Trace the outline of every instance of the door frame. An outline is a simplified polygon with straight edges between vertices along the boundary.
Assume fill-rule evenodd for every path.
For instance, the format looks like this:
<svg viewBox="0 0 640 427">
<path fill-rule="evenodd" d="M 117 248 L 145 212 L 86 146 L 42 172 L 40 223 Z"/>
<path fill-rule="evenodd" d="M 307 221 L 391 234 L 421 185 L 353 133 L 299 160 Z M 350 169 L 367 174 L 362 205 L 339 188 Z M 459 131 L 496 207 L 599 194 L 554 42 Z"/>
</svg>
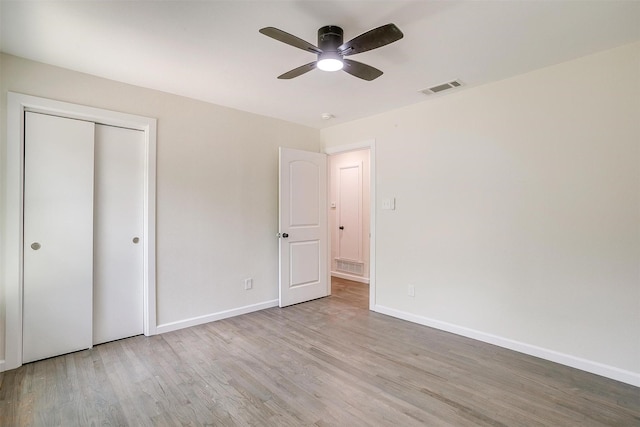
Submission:
<svg viewBox="0 0 640 427">
<path fill-rule="evenodd" d="M 4 273 L 3 277 L 5 296 L 5 360 L 0 362 L 0 371 L 14 369 L 22 365 L 23 255 L 23 232 L 24 228 L 23 213 L 24 179 L 24 111 L 29 111 L 75 119 L 90 121 L 101 124 L 143 131 L 145 136 L 145 166 L 143 230 L 144 234 L 143 243 L 143 313 L 144 334 L 148 336 L 156 334 L 157 330 L 156 317 L 156 223 L 156 119 L 16 93 L 7 92 L 7 139 L 4 180 L 6 184 L 4 204 L 4 231 L 2 251 L 0 259 Z"/>
<path fill-rule="evenodd" d="M 376 143 L 375 139 L 344 145 L 324 147 L 323 152 L 328 155 L 340 154 L 351 151 L 364 150 L 368 149 L 370 154 L 369 162 L 370 198 L 370 246 L 369 250 L 370 254 L 369 263 L 369 309 L 374 310 L 376 303 L 376 283 L 375 276 L 376 266 L 375 261 L 376 247 L 375 240 L 376 218 L 375 214 L 376 210 L 376 193 L 375 189 L 376 175 L 375 147 Z M 330 260 L 331 241 L 328 246 L 329 254 Z M 329 276 L 329 284 L 332 283 Z M 330 179 L 330 173 L 327 178 Z"/>
</svg>

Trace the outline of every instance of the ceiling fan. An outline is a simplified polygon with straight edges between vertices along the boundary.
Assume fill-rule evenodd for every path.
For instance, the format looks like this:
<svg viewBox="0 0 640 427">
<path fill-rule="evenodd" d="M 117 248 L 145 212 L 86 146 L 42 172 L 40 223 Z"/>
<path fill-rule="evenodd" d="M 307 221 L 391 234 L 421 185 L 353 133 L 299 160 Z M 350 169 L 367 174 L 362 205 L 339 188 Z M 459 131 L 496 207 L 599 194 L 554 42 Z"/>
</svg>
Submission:
<svg viewBox="0 0 640 427">
<path fill-rule="evenodd" d="M 384 73 L 373 67 L 344 57 L 372 50 L 394 42 L 402 38 L 403 34 L 398 27 L 393 24 L 388 24 L 373 29 L 343 43 L 343 31 L 340 27 L 331 25 L 322 27 L 318 31 L 318 47 L 311 44 L 295 36 L 273 27 L 266 27 L 259 30 L 259 32 L 276 40 L 312 53 L 317 54 L 317 60 L 291 70 L 279 76 L 278 79 L 291 79 L 299 76 L 316 68 L 326 71 L 335 71 L 342 70 L 356 77 L 369 81 L 374 80 Z"/>
</svg>

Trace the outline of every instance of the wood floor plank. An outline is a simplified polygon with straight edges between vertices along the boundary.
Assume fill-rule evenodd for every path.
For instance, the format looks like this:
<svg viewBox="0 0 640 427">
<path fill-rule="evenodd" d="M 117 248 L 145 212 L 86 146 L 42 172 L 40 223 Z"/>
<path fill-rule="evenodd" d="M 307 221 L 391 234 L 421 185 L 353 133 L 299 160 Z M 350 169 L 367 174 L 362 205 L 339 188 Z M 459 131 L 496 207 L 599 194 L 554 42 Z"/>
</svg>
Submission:
<svg viewBox="0 0 640 427">
<path fill-rule="evenodd" d="M 140 336 L 100 345 L 88 350 L 27 364 L 16 370 L 0 373 L 0 426 L 394 426 L 640 426 L 640 389 L 632 386 L 501 348 L 368 311 L 368 285 L 334 278 L 332 296 L 282 309 L 274 308 L 152 337 Z"/>
</svg>

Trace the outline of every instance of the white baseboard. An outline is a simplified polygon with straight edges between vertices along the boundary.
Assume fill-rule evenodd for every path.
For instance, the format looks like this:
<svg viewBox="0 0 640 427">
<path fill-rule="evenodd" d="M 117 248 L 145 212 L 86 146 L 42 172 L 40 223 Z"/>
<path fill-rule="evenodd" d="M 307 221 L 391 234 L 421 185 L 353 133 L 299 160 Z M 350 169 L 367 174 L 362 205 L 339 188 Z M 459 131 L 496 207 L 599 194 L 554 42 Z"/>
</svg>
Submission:
<svg viewBox="0 0 640 427">
<path fill-rule="evenodd" d="M 158 325 L 156 329 L 157 334 L 173 331 L 214 321 L 220 320 L 269 308 L 278 306 L 279 302 L 278 299 L 233 309 L 187 319 L 169 323 Z"/>
<path fill-rule="evenodd" d="M 369 278 L 353 275 L 347 273 L 343 273 L 334 271 L 331 271 L 331 276 L 339 278 L 358 282 L 363 283 L 369 284 Z"/>
<path fill-rule="evenodd" d="M 589 360 L 513 340 L 441 321 L 378 305 L 375 305 L 373 311 L 448 332 L 495 345 L 522 353 L 540 358 L 578 369 L 625 383 L 635 386 L 640 387 L 640 374 Z"/>
<path fill-rule="evenodd" d="M 0 372 L 4 372 L 5 370 L 5 360 L 0 360 Z"/>
</svg>

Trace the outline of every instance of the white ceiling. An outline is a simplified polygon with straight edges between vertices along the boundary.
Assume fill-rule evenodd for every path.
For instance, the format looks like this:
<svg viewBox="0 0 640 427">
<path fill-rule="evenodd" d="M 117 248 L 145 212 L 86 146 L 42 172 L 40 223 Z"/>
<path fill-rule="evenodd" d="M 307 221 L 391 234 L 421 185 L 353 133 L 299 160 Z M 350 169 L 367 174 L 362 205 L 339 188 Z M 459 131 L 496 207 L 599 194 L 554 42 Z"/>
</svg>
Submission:
<svg viewBox="0 0 640 427">
<path fill-rule="evenodd" d="M 621 45 L 640 40 L 640 1 L 299 1 L 22 1 L 0 0 L 0 47 L 3 52 L 111 79 L 319 128 L 371 115 L 430 99 L 418 91 L 456 78 L 468 87 L 483 84 Z M 331 24 L 343 27 L 346 41 L 370 29 L 389 23 L 395 23 L 405 34 L 402 40 L 379 49 L 350 57 L 383 70 L 385 75 L 369 83 L 342 72 L 329 73 L 315 70 L 292 80 L 277 80 L 277 75 L 316 59 L 313 55 L 264 36 L 257 31 L 262 27 L 273 26 L 316 44 L 318 28 Z M 336 117 L 328 121 L 321 120 L 321 113 L 331 113 Z"/>
</svg>

